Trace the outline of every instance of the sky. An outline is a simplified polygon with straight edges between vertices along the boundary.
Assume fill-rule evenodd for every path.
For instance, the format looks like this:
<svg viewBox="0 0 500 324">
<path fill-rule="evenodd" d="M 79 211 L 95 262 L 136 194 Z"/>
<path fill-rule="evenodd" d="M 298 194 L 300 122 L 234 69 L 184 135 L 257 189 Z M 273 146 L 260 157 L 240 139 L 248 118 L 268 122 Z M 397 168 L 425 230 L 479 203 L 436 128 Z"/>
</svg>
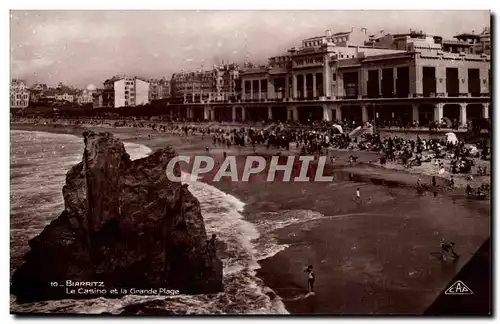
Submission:
<svg viewBox="0 0 500 324">
<path fill-rule="evenodd" d="M 50 86 L 60 82 L 82 88 L 91 83 L 101 88 L 104 80 L 118 74 L 126 74 L 149 78 L 171 77 L 174 72 L 198 69 L 202 66 L 208 68 L 222 60 L 241 63 L 246 60 L 264 65 L 268 57 L 285 53 L 290 47 L 299 46 L 303 38 L 324 35 L 326 29 L 333 32 L 348 31 L 353 27 L 366 28 L 370 34 L 407 32 L 411 29 L 422 30 L 426 33 L 451 38 L 457 33 L 474 31 L 479 32 L 490 25 L 490 11 L 315 11 L 311 10 L 293 11 L 97 11 L 11 11 L 11 77 L 24 79 L 29 83 L 46 83 Z"/>
</svg>

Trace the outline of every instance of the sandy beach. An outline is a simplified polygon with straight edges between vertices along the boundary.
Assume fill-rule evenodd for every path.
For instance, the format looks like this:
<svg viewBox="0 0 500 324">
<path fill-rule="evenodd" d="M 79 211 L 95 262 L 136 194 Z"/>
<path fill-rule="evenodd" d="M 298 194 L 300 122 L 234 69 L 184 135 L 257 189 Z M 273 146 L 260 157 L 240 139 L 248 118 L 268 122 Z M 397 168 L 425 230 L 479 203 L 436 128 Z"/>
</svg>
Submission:
<svg viewBox="0 0 500 324">
<path fill-rule="evenodd" d="M 414 187 L 418 177 L 429 184 L 431 176 L 373 165 L 379 155 L 369 152 L 357 152 L 359 164 L 350 168 L 347 160 L 350 153 L 346 151 L 335 151 L 336 165 L 326 171 L 335 175 L 335 181 L 327 183 L 302 183 L 266 182 L 263 176 L 253 177 L 250 182 L 211 181 L 212 174 L 206 174 L 202 180 L 245 202 L 244 217 L 251 222 L 259 222 L 266 218 L 303 213 L 303 221 L 274 229 L 272 233 L 280 243 L 289 247 L 260 263 L 259 276 L 282 298 L 289 312 L 299 314 L 422 314 L 490 234 L 490 201 L 465 200 L 463 188 L 457 190 L 451 195 L 440 192 L 436 198 L 432 194 L 416 195 Z M 110 131 L 123 141 L 146 145 L 154 150 L 170 144 L 182 155 L 205 155 L 205 148 L 210 146 L 210 154 L 217 160 L 222 160 L 223 151 L 241 161 L 249 154 L 272 155 L 277 151 L 258 146 L 256 154 L 251 148 L 214 148 L 209 135 L 202 140 L 200 136 L 182 137 L 144 129 L 118 128 L 113 129 L 95 128 L 94 131 Z M 431 254 L 438 251 L 442 238 L 454 240 L 461 257 L 457 263 L 444 263 L 436 260 Z M 73 126 L 29 125 L 12 124 L 12 129 L 67 133 L 79 136 L 87 129 Z M 307 279 L 303 269 L 309 264 L 313 265 L 316 275 L 316 295 L 306 299 L 302 298 L 307 291 Z M 362 204 L 357 203 L 353 198 L 357 187 L 362 193 Z M 444 185 L 445 179 L 438 179 L 438 185 Z"/>
</svg>

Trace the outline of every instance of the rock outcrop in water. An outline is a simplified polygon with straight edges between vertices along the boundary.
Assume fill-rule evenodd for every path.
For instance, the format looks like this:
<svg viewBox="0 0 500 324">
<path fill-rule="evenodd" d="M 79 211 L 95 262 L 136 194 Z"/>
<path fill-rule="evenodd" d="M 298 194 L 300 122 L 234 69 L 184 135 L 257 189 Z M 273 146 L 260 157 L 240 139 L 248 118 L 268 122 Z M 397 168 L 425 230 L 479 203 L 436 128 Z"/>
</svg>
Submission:
<svg viewBox="0 0 500 324">
<path fill-rule="evenodd" d="M 71 298 L 120 297 L 121 289 L 163 289 L 178 290 L 182 294 L 212 293 L 222 291 L 222 263 L 207 245 L 207 236 L 198 201 L 189 191 L 186 185 L 168 180 L 165 170 L 168 163 L 176 154 L 170 147 L 157 151 L 145 158 L 131 161 L 122 143 L 108 133 L 94 134 L 84 134 L 86 141 L 86 147 L 82 161 L 71 168 L 66 177 L 66 184 L 63 189 L 65 209 L 60 216 L 29 242 L 31 249 L 25 256 L 25 262 L 12 276 L 11 293 L 17 296 L 17 302 L 24 302 Z M 67 280 L 94 285 L 81 287 L 69 284 Z M 177 164 L 174 174 L 181 175 Z M 118 289 L 118 294 L 111 294 L 113 288 Z"/>
</svg>

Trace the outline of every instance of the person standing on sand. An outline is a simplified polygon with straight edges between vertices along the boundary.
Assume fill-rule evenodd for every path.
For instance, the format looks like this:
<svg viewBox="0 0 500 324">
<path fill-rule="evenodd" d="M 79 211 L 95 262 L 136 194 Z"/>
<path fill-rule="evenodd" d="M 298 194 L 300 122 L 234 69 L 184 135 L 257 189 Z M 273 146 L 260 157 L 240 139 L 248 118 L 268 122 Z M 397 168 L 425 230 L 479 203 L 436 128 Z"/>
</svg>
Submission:
<svg viewBox="0 0 500 324">
<path fill-rule="evenodd" d="M 470 185 L 471 184 L 467 184 L 466 189 L 466 194 L 467 196 L 471 196 L 472 194 L 472 189 Z"/>
<path fill-rule="evenodd" d="M 443 260 L 447 260 L 449 255 L 451 255 L 451 258 L 454 260 L 458 259 L 459 255 L 454 251 L 454 247 L 455 243 L 451 241 L 445 241 L 444 238 L 440 245 L 441 251 L 441 257 Z"/>
<path fill-rule="evenodd" d="M 455 184 L 453 176 L 451 176 L 449 182 L 449 189 L 453 191 L 455 186 Z"/>
<path fill-rule="evenodd" d="M 207 245 L 209 249 L 209 251 L 213 253 L 214 252 L 216 251 L 216 234 L 212 234 L 211 239 L 207 240 Z"/>
<path fill-rule="evenodd" d="M 313 267 L 314 266 L 310 265 L 305 269 L 305 273 L 306 271 L 308 275 L 308 291 L 309 293 L 313 293 L 314 292 L 314 288 L 315 276 L 313 271 Z"/>
<path fill-rule="evenodd" d="M 355 199 L 357 203 L 361 203 L 360 190 L 358 187 L 356 190 L 356 197 Z"/>
</svg>

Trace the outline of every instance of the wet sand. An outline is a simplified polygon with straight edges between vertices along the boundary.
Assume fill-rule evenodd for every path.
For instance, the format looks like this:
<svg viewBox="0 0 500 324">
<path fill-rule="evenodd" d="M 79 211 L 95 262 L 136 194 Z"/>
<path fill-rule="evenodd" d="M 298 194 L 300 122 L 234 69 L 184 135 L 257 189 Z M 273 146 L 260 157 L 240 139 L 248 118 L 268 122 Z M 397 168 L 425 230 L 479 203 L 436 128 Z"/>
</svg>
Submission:
<svg viewBox="0 0 500 324">
<path fill-rule="evenodd" d="M 422 314 L 466 262 L 489 236 L 490 230 L 489 201 L 473 201 L 464 199 L 459 195 L 453 199 L 440 194 L 435 198 L 429 194 L 417 197 L 413 188 L 418 176 L 401 171 L 393 171 L 362 165 L 348 168 L 347 161 L 348 152 L 334 152 L 337 162 L 332 172 L 336 172 L 337 180 L 330 183 L 301 183 L 265 182 L 262 176 L 253 177 L 250 182 L 210 182 L 211 174 L 207 174 L 203 180 L 246 203 L 244 215 L 251 223 L 278 213 L 300 210 L 322 213 L 322 218 L 285 227 L 274 232 L 280 243 L 290 245 L 287 249 L 262 262 L 259 274 L 269 286 L 283 298 L 287 308 L 291 313 L 304 314 Z M 205 147 L 209 145 L 211 155 L 221 160 L 223 150 L 229 155 L 239 155 L 238 162 L 253 151 L 250 147 L 240 151 L 236 148 L 214 148 L 208 135 L 203 142 L 199 137 L 182 137 L 138 129 L 109 129 L 122 140 L 146 145 L 154 150 L 170 143 L 183 155 L 205 154 Z M 439 244 L 443 238 L 456 242 L 456 250 L 462 256 L 457 263 L 439 261 L 432 253 L 439 252 Z M 295 300 L 307 292 L 307 278 L 303 270 L 307 264 L 313 264 L 316 276 L 316 295 L 306 299 Z M 31 126 L 14 125 L 13 129 L 51 131 L 81 135 L 84 130 L 73 127 Z M 392 188 L 373 184 L 373 178 L 389 179 L 398 185 Z M 360 162 L 366 163 L 378 159 L 376 154 L 359 151 Z M 357 187 L 361 189 L 363 204 L 358 204 L 353 199 Z M 346 181 L 349 173 L 357 175 L 359 182 Z M 273 150 L 259 148 L 257 154 L 273 154 Z M 97 127 L 94 131 L 105 131 Z"/>
</svg>

